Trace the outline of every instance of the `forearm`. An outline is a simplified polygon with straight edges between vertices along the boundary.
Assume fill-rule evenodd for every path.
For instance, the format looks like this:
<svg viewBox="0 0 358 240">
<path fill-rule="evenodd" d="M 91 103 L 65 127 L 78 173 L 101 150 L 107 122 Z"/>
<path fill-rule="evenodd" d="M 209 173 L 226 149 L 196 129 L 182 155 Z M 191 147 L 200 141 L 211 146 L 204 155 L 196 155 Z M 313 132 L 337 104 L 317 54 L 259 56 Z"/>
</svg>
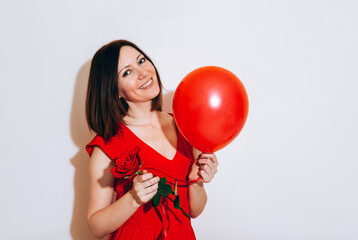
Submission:
<svg viewBox="0 0 358 240">
<path fill-rule="evenodd" d="M 91 231 L 96 237 L 100 238 L 106 235 L 115 231 L 127 221 L 136 211 L 140 206 L 135 200 L 132 195 L 130 191 L 129 191 L 114 203 L 107 207 L 98 211 L 91 216 L 87 220 L 88 224 Z"/>
<path fill-rule="evenodd" d="M 206 191 L 205 191 L 203 182 L 200 181 L 200 182 L 189 184 L 189 203 L 190 207 L 189 210 L 189 214 L 192 218 L 196 218 L 197 217 L 201 214 L 205 207 L 207 200 L 207 196 Z"/>
</svg>

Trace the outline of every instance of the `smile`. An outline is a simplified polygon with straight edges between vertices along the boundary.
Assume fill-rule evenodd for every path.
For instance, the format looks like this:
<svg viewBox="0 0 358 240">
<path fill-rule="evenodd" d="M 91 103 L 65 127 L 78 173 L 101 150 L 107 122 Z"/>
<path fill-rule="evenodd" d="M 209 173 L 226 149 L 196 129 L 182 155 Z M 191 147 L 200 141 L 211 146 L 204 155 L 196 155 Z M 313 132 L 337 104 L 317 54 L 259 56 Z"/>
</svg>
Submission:
<svg viewBox="0 0 358 240">
<path fill-rule="evenodd" d="M 139 88 L 139 89 L 143 89 L 147 88 L 152 84 L 153 80 L 152 78 L 140 87 Z"/>
</svg>

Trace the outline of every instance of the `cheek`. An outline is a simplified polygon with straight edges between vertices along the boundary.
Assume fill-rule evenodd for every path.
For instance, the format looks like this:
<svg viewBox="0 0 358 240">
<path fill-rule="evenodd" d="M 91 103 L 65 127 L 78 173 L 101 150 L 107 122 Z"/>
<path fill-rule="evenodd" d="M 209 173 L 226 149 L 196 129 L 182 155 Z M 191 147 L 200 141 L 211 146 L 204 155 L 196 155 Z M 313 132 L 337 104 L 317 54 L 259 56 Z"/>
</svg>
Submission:
<svg viewBox="0 0 358 240">
<path fill-rule="evenodd" d="M 123 95 L 128 95 L 128 91 L 132 91 L 137 89 L 137 82 L 132 79 L 127 79 L 119 82 L 118 86 L 119 92 L 120 95 L 125 96 Z"/>
<path fill-rule="evenodd" d="M 147 71 L 155 74 L 156 71 L 155 70 L 154 66 L 150 63 L 149 63 L 145 66 L 145 70 Z"/>
<path fill-rule="evenodd" d="M 136 89 L 137 83 L 137 81 L 133 80 L 132 81 L 128 81 L 125 85 L 124 87 L 128 89 L 132 89 L 130 90 L 135 89 Z"/>
</svg>

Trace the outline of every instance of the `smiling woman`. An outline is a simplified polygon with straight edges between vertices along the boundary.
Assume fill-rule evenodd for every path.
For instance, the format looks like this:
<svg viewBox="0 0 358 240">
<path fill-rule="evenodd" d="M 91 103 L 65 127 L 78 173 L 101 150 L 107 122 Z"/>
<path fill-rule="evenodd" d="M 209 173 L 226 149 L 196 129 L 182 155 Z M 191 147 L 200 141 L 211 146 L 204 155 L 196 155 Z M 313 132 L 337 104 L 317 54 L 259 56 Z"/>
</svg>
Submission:
<svg viewBox="0 0 358 240">
<path fill-rule="evenodd" d="M 119 91 L 119 97 L 123 97 L 126 101 L 133 102 L 147 102 L 156 97 L 160 93 L 160 89 L 157 77 L 156 70 L 152 63 L 145 58 L 143 54 L 136 49 L 130 46 L 125 46 L 121 48 L 121 53 L 119 57 L 118 63 L 119 75 L 118 85 Z"/>
<path fill-rule="evenodd" d="M 122 73 L 123 68 L 129 67 L 127 66 L 120 68 L 119 52 L 129 48 L 138 51 L 144 59 L 152 65 L 156 74 L 155 75 L 160 92 L 151 102 L 151 110 L 161 111 L 162 93 L 162 84 L 158 73 L 150 58 L 139 48 L 135 44 L 125 40 L 117 40 L 106 45 L 97 51 L 92 60 L 87 92 L 86 107 L 86 116 L 90 128 L 107 140 L 115 135 L 119 129 L 118 123 L 120 122 L 124 123 L 123 118 L 127 113 L 129 107 L 124 98 L 120 98 L 119 93 L 120 88 L 119 85 L 119 78 L 125 78 L 130 72 L 129 68 L 125 73 Z M 122 55 L 126 58 L 124 54 Z"/>
<path fill-rule="evenodd" d="M 86 106 L 86 114 L 89 127 L 97 134 L 91 142 L 85 147 L 90 156 L 90 191 L 87 220 L 90 229 L 96 237 L 102 237 L 108 234 L 110 239 L 196 239 L 189 217 L 198 217 L 204 209 L 207 199 L 203 183 L 211 181 L 217 171 L 217 160 L 214 153 L 202 153 L 194 161 L 193 148 L 178 131 L 173 117 L 169 114 L 161 111 L 162 91 L 162 86 L 159 75 L 153 63 L 147 55 L 133 43 L 123 40 L 117 40 L 106 45 L 97 51 L 92 60 L 87 93 Z M 175 200 L 170 198 L 167 194 L 174 194 Z M 114 192 L 116 192 L 116 200 L 112 202 Z"/>
</svg>

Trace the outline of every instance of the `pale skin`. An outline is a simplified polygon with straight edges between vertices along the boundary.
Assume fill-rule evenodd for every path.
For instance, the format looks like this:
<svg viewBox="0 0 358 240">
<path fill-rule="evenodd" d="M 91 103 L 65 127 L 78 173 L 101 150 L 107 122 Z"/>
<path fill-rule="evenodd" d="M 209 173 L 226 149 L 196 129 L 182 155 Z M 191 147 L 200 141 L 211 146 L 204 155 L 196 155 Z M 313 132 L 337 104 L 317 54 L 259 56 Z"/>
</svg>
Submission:
<svg viewBox="0 0 358 240">
<path fill-rule="evenodd" d="M 154 67 L 151 63 L 144 58 L 137 50 L 129 46 L 125 46 L 121 48 L 118 65 L 119 80 L 118 84 L 119 90 L 119 96 L 124 98 L 129 106 L 129 110 L 124 119 L 128 128 L 142 140 L 170 161 L 176 155 L 177 138 L 175 122 L 171 116 L 163 112 L 151 111 L 151 100 L 157 96 L 159 92 L 159 88 Z M 114 166 L 114 162 L 104 153 L 99 148 L 95 147 L 92 153 L 89 166 L 90 172 L 90 183 L 89 201 L 87 213 L 87 221 L 90 229 L 94 236 L 100 238 L 116 230 L 128 220 L 136 211 L 140 206 L 150 201 L 157 192 L 158 186 L 159 178 L 144 170 L 142 175 L 136 176 L 133 180 L 133 188 L 116 201 L 112 203 L 114 191 L 113 187 L 114 183 L 114 178 L 109 170 Z M 204 209 L 207 201 L 207 196 L 204 187 L 204 183 L 210 182 L 213 178 L 217 171 L 218 162 L 214 153 L 201 153 L 194 149 L 195 161 L 192 166 L 189 175 L 189 180 L 196 180 L 200 175 L 201 179 L 199 182 L 189 184 L 189 205 L 190 203 L 189 215 L 193 218 L 198 217 Z M 149 85 L 146 89 L 142 87 Z"/>
</svg>

